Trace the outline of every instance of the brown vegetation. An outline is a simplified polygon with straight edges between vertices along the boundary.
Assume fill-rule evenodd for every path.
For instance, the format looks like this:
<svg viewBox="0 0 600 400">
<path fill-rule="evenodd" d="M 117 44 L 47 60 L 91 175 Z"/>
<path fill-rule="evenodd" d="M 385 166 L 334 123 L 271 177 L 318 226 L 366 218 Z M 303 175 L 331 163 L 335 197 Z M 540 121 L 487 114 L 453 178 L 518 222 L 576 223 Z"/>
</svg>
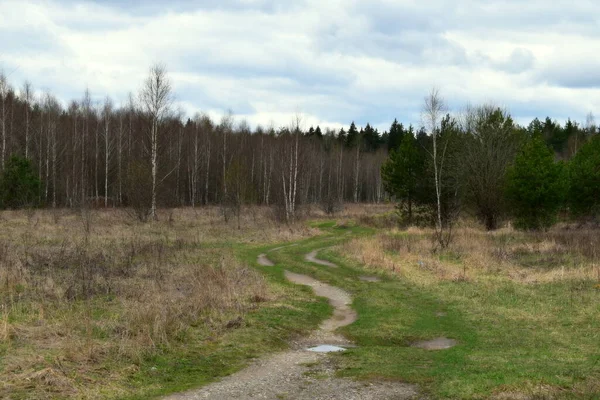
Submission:
<svg viewBox="0 0 600 400">
<path fill-rule="evenodd" d="M 600 282 L 600 238 L 596 229 L 571 229 L 566 225 L 558 226 L 547 232 L 519 232 L 507 227 L 493 232 L 487 232 L 475 224 L 464 221 L 457 227 L 453 235 L 453 244 L 444 252 L 434 252 L 432 243 L 434 232 L 430 229 L 410 228 L 404 232 L 394 228 L 384 233 L 380 233 L 372 237 L 354 239 L 343 246 L 345 253 L 372 268 L 382 268 L 402 275 L 411 280 L 421 283 L 448 280 L 484 280 L 497 276 L 524 283 L 537 283 L 561 280 L 588 280 Z M 393 225 L 394 216 L 364 217 L 360 221 L 379 227 Z"/>
<path fill-rule="evenodd" d="M 242 215 L 241 229 L 223 224 L 219 209 L 215 207 L 201 210 L 181 209 L 159 212 L 159 222 L 143 224 L 127 216 L 125 211 L 52 211 L 4 212 L 0 215 L 3 227 L 0 238 L 0 369 L 0 398 L 20 390 L 37 399 L 55 396 L 98 397 L 118 393 L 120 381 L 136 373 L 141 360 L 184 342 L 191 327 L 198 327 L 209 338 L 218 338 L 221 332 L 241 324 L 245 313 L 271 298 L 270 290 L 262 276 L 236 259 L 227 243 L 276 242 L 301 238 L 315 233 L 310 229 L 299 226 L 280 227 L 268 218 L 271 209 L 254 208 Z"/>
</svg>

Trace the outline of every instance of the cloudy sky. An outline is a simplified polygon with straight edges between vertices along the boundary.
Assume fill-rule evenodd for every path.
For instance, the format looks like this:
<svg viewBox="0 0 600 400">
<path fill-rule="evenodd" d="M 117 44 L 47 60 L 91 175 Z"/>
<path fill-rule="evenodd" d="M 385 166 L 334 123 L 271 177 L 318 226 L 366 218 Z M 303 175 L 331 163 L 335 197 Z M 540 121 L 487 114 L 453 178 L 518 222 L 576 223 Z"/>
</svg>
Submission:
<svg viewBox="0 0 600 400">
<path fill-rule="evenodd" d="M 466 104 L 491 103 L 508 108 L 519 122 L 549 115 L 561 121 L 569 117 L 582 122 L 590 111 L 600 115 L 600 4 L 594 0 L 321 0 L 118 1 L 46 1 L 0 0 L 0 66 L 15 87 L 27 79 L 39 90 L 48 90 L 64 101 L 79 99 L 87 86 L 98 101 L 108 94 L 118 104 L 131 92 L 137 92 L 152 63 L 165 63 L 173 82 L 177 101 L 188 116 L 199 110 L 217 117 L 231 108 L 238 119 L 246 119 L 252 125 L 287 125 L 295 112 L 303 113 L 307 125 L 347 125 L 353 120 L 362 125 L 368 122 L 384 129 L 396 116 L 400 121 L 418 123 L 423 97 L 434 86 L 440 89 L 453 112 L 461 111 Z"/>
</svg>

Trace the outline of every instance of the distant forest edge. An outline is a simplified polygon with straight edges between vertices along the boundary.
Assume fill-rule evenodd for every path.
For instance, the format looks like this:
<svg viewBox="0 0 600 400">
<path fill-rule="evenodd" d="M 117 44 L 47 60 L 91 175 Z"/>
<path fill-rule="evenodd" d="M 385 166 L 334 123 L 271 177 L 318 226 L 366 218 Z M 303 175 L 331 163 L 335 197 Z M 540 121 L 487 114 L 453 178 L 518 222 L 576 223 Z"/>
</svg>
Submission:
<svg viewBox="0 0 600 400">
<path fill-rule="evenodd" d="M 485 107 L 475 108 L 464 115 L 454 116 L 445 111 L 438 128 L 406 126 L 395 120 L 387 131 L 380 132 L 369 124 L 358 128 L 354 123 L 340 131 L 318 126 L 305 127 L 300 115 L 286 127 L 251 127 L 244 121 L 236 122 L 232 114 L 214 122 L 204 113 L 185 119 L 175 110 L 170 82 L 163 66 L 155 65 L 139 93 L 130 96 L 128 104 L 117 109 L 109 98 L 95 105 L 88 90 L 81 99 L 71 101 L 66 110 L 51 92 L 36 96 L 29 82 L 17 90 L 9 84 L 5 75 L 0 75 L 0 168 L 5 168 L 12 155 L 29 159 L 31 169 L 39 181 L 35 205 L 51 207 L 79 207 L 84 204 L 109 207 L 134 206 L 147 202 L 147 216 L 154 216 L 156 207 L 194 206 L 208 204 L 230 204 L 235 208 L 242 204 L 279 205 L 284 219 L 293 218 L 298 208 L 305 204 L 320 204 L 330 212 L 343 202 L 381 202 L 394 190 L 382 180 L 381 170 L 390 153 L 399 150 L 404 139 L 410 135 L 425 156 L 432 147 L 431 129 L 438 129 L 441 137 L 444 129 L 456 131 L 452 155 L 457 164 L 468 159 L 459 150 L 465 147 L 459 143 L 473 133 L 474 119 Z M 562 125 L 548 117 L 544 120 L 535 119 L 526 127 L 514 123 L 508 112 L 489 107 L 486 124 L 511 133 L 510 138 L 541 137 L 554 153 L 556 160 L 569 160 L 598 131 L 592 115 L 581 125 L 570 120 Z M 518 150 L 512 147 L 505 163 L 510 164 Z M 485 157 L 494 157 L 495 148 L 476 151 L 489 151 Z M 420 173 L 428 174 L 426 167 Z"/>
</svg>

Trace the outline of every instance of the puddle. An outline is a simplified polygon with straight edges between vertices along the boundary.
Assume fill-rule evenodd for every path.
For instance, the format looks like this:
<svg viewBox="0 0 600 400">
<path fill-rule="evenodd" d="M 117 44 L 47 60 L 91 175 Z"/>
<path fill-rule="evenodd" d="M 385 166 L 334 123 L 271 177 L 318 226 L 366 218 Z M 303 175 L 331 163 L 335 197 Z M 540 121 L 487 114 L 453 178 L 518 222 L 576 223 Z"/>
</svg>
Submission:
<svg viewBox="0 0 600 400">
<path fill-rule="evenodd" d="M 359 280 L 366 282 L 380 282 L 381 280 L 380 278 L 372 276 L 361 276 L 360 275 Z"/>
<path fill-rule="evenodd" d="M 432 340 L 426 341 L 417 342 L 412 344 L 412 347 L 415 347 L 427 350 L 442 350 L 452 348 L 458 344 L 457 340 L 440 337 L 441 338 L 436 338 Z"/>
<path fill-rule="evenodd" d="M 257 261 L 259 265 L 264 266 L 273 266 L 275 265 L 271 260 L 267 258 L 266 254 L 260 254 Z"/>
<path fill-rule="evenodd" d="M 341 352 L 346 351 L 346 349 L 342 347 L 329 345 L 320 345 L 318 346 L 306 349 L 307 351 L 319 353 L 324 353 Z"/>
<path fill-rule="evenodd" d="M 334 268 L 339 267 L 335 264 L 325 260 L 318 259 L 317 256 L 318 252 L 323 249 L 319 249 L 313 251 L 305 256 L 305 260 L 310 262 L 329 267 Z"/>
</svg>

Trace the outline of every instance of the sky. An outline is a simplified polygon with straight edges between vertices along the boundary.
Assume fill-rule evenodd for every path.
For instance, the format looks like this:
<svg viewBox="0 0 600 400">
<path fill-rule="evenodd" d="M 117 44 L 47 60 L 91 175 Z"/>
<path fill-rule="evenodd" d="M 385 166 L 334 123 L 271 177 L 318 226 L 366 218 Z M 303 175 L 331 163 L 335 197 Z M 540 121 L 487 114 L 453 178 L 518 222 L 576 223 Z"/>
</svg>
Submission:
<svg viewBox="0 0 600 400">
<path fill-rule="evenodd" d="M 341 127 L 355 120 L 359 126 L 369 122 L 384 131 L 394 119 L 419 125 L 423 99 L 434 86 L 442 93 L 452 113 L 461 113 L 468 105 L 493 104 L 509 110 L 517 122 L 525 124 L 535 117 L 584 122 L 588 113 L 600 114 L 600 3 L 592 0 L 323 0 L 117 1 L 56 1 L 0 0 L 0 68 L 17 89 L 28 79 L 38 91 L 50 91 L 64 103 L 81 98 L 86 87 L 98 103 L 109 95 L 116 104 L 124 103 L 129 93 L 137 93 L 152 64 L 165 64 L 174 88 L 175 106 L 191 117 L 197 112 L 207 113 L 216 119 L 231 110 L 238 121 L 245 120 L 252 126 L 288 126 L 295 114 L 301 114 L 305 125 Z"/>
</svg>

